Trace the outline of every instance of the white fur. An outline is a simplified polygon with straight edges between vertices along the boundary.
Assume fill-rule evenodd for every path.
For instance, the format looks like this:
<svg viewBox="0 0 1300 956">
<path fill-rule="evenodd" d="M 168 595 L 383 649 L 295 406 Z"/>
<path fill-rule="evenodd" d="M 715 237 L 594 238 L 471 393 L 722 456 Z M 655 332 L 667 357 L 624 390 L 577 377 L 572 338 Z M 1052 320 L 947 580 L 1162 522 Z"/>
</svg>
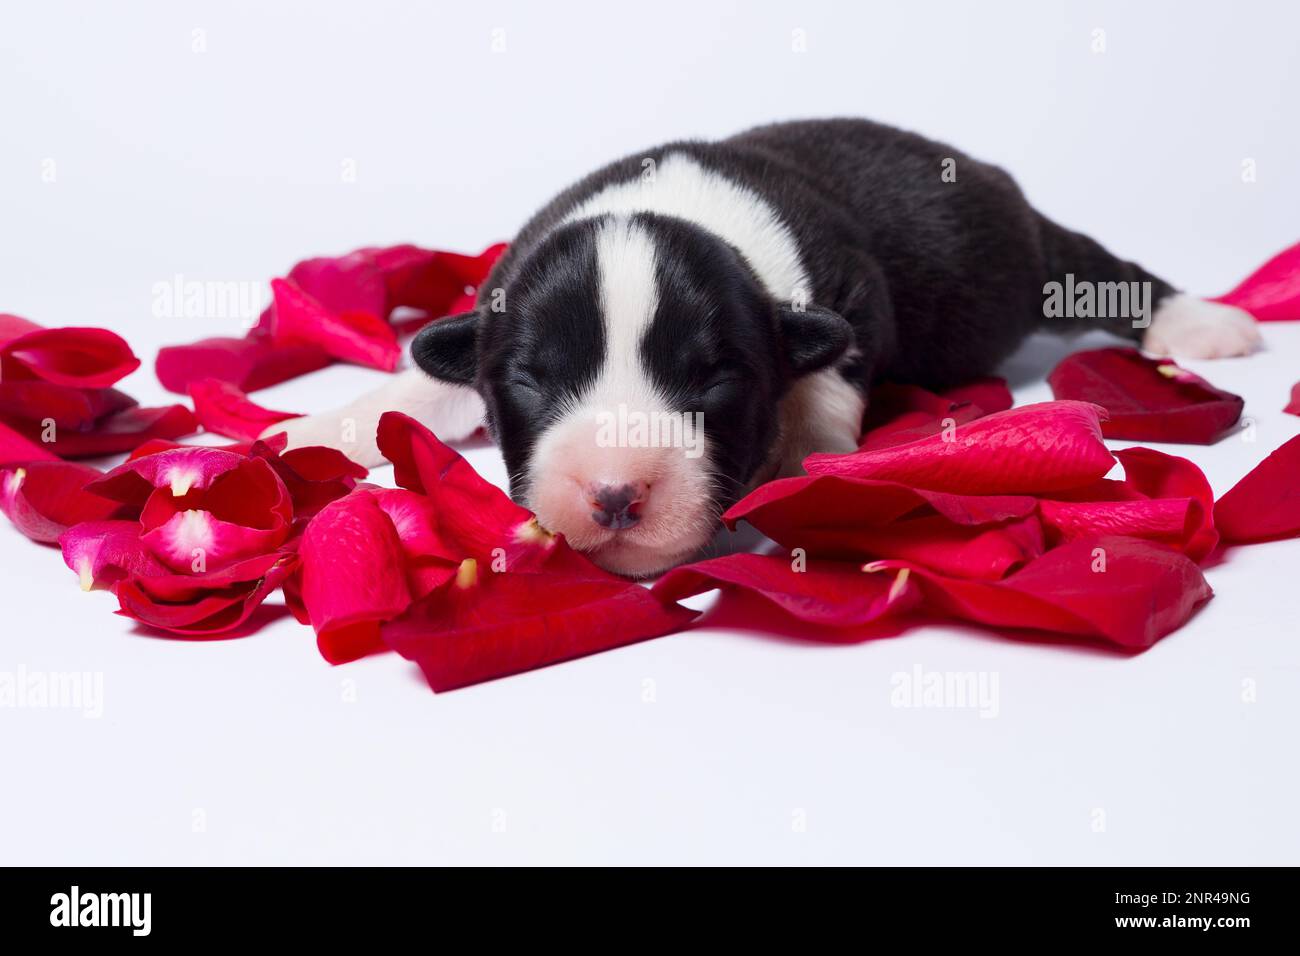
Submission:
<svg viewBox="0 0 1300 956">
<path fill-rule="evenodd" d="M 482 424 L 484 413 L 483 401 L 474 389 L 436 381 L 417 368 L 398 373 L 382 386 L 361 396 L 352 403 L 330 412 L 277 423 L 264 431 L 263 437 L 286 431 L 290 447 L 324 445 L 337 448 L 363 466 L 372 467 L 386 463 L 375 444 L 378 421 L 384 412 L 393 410 L 402 412 L 429 426 L 442 441 L 452 442 L 465 439 Z"/>
<path fill-rule="evenodd" d="M 1165 297 L 1156 309 L 1150 326 L 1144 334 L 1143 348 L 1154 355 L 1193 358 L 1216 358 L 1248 355 L 1260 346 L 1261 340 L 1256 321 L 1249 313 L 1235 307 L 1199 299 L 1183 293 Z"/>
</svg>

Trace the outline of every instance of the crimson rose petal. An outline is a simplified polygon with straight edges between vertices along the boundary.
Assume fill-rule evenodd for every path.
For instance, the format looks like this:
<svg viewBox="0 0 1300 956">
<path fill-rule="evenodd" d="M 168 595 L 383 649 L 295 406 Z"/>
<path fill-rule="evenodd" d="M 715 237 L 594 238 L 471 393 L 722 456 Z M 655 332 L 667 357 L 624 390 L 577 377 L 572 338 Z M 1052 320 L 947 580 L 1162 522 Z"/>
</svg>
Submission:
<svg viewBox="0 0 1300 956">
<path fill-rule="evenodd" d="M 172 573 L 149 550 L 141 540 L 139 522 L 134 520 L 84 521 L 69 528 L 60 536 L 59 541 L 65 563 L 77 574 L 83 591 L 96 586 L 111 586 L 128 573 L 152 577 L 166 575 Z"/>
<path fill-rule="evenodd" d="M 114 589 L 122 614 L 154 627 L 184 636 L 208 636 L 231 630 L 242 624 L 284 580 L 293 570 L 297 560 L 295 554 L 271 553 L 253 557 L 217 571 L 200 574 L 183 574 L 156 576 L 130 574 L 118 582 Z"/>
<path fill-rule="evenodd" d="M 449 690 L 618 647 L 676 631 L 697 614 L 692 610 L 662 603 L 643 586 L 609 575 L 574 578 L 565 573 L 493 571 L 473 559 L 465 560 L 453 581 L 414 603 L 404 615 L 381 626 L 385 642 L 404 657 L 419 664 L 434 691 Z"/>
<path fill-rule="evenodd" d="M 1074 353 L 1061 361 L 1047 378 L 1056 399 L 1088 401 L 1104 407 L 1110 416 L 1102 423 L 1102 432 L 1107 438 L 1203 444 L 1216 442 L 1239 420 L 1244 403 L 1241 397 L 1217 388 L 1167 359 L 1149 359 L 1135 349 L 1114 347 Z"/>
<path fill-rule="evenodd" d="M 1283 321 L 1300 319 L 1300 242 L 1278 253 L 1229 292 L 1212 300 L 1239 307 L 1249 312 L 1259 321 Z"/>
<path fill-rule="evenodd" d="M 914 587 L 909 584 L 909 573 L 905 568 L 894 577 L 864 574 L 857 563 L 810 560 L 802 570 L 795 570 L 790 559 L 784 556 L 738 553 L 675 568 L 666 573 L 653 587 L 653 594 L 665 601 L 674 602 L 721 587 L 732 596 L 738 592 L 759 598 L 797 620 L 810 624 L 839 629 L 858 627 L 892 613 L 897 613 L 914 603 Z"/>
<path fill-rule="evenodd" d="M 1052 492 L 1098 480 L 1114 465 L 1114 459 L 1101 441 L 1100 422 L 1103 409 L 1085 402 L 1057 401 L 1025 406 L 990 415 L 958 427 L 953 435 L 941 434 L 897 446 L 842 455 L 814 454 L 805 459 L 805 466 L 811 474 L 831 474 L 896 481 L 916 487 L 965 494 L 1007 494 Z"/>
<path fill-rule="evenodd" d="M 160 349 L 155 365 L 156 375 L 164 387 L 173 393 L 186 394 L 191 383 L 207 378 L 216 378 L 246 392 L 259 390 L 328 366 L 333 360 L 326 352 L 312 344 L 291 345 L 271 342 L 269 337 L 251 335 L 247 338 L 214 337 L 186 345 L 170 346 Z"/>
<path fill-rule="evenodd" d="M 395 331 L 385 319 L 371 313 L 356 311 L 334 313 L 289 280 L 277 279 L 271 282 L 275 303 L 273 340 L 278 344 L 294 345 L 313 344 L 334 358 L 388 371 L 395 370 L 402 354 Z"/>
<path fill-rule="evenodd" d="M 6 317 L 4 328 L 10 332 L 19 332 L 0 344 L 0 374 L 5 379 L 35 379 L 58 385 L 85 388 L 108 388 L 137 368 L 140 363 L 123 337 L 105 329 L 88 327 L 42 328 L 15 317 Z M 18 323 L 24 323 L 30 328 L 24 333 Z"/>
<path fill-rule="evenodd" d="M 0 470 L 0 507 L 18 529 L 30 539 L 44 543 L 56 543 L 64 531 L 80 522 L 101 520 L 117 516 L 125 510 L 123 505 L 85 490 L 86 484 L 102 475 L 97 469 L 69 462 L 55 461 L 30 461 L 26 465 Z"/>
<path fill-rule="evenodd" d="M 1155 543 L 1128 537 L 1104 537 L 1070 542 L 1052 550 L 1001 581 L 981 581 L 947 576 L 902 562 L 881 560 L 864 566 L 869 572 L 910 568 L 922 588 L 925 608 L 996 627 L 1035 629 L 1101 639 L 1130 649 L 1142 649 L 1181 626 L 1212 593 L 1199 568 L 1185 555 Z"/>
<path fill-rule="evenodd" d="M 300 413 L 278 411 L 267 409 L 251 401 L 244 392 L 232 384 L 211 378 L 190 383 L 188 391 L 198 420 L 205 430 L 231 438 L 252 442 L 267 428 L 286 419 L 300 417 Z"/>
<path fill-rule="evenodd" d="M 1240 542 L 1257 541 L 1300 534 L 1300 436 L 1296 436 L 1276 449 L 1218 500 L 1214 507 L 1215 523 L 1225 541 Z"/>
<path fill-rule="evenodd" d="M 395 528 L 370 491 L 359 490 L 324 507 L 307 527 L 298 549 L 302 561 L 299 598 L 316 633 L 321 654 L 329 663 L 342 663 L 385 648 L 379 636 L 379 624 L 400 614 L 412 603 L 405 572 L 406 558 Z"/>
</svg>

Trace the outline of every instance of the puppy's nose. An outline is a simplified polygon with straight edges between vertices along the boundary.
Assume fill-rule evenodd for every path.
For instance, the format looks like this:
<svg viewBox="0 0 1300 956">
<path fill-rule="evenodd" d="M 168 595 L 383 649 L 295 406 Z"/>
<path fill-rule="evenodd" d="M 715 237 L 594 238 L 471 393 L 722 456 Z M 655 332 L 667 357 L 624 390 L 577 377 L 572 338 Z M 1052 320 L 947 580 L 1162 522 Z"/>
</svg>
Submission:
<svg viewBox="0 0 1300 956">
<path fill-rule="evenodd" d="M 612 530 L 619 530 L 631 527 L 640 520 L 639 508 L 648 493 L 648 487 L 644 482 L 618 483 L 597 482 L 590 485 L 588 491 L 592 509 L 591 516 L 593 521 L 600 526 Z"/>
</svg>

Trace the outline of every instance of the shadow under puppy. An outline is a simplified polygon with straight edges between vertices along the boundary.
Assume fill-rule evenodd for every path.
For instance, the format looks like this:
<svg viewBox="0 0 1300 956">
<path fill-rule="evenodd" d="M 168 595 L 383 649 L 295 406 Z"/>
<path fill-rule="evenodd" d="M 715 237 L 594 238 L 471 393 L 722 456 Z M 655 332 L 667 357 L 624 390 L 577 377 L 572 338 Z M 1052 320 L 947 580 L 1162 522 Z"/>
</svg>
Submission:
<svg viewBox="0 0 1300 956">
<path fill-rule="evenodd" d="M 651 575 L 689 558 L 714 537 L 721 512 L 760 481 L 797 473 L 806 454 L 855 450 L 870 385 L 883 380 L 943 389 L 989 373 L 1032 332 L 1105 328 L 1156 353 L 1208 357 L 1249 354 L 1259 342 L 1254 320 L 1242 310 L 1193 298 L 1085 236 L 1060 227 L 1031 208 L 1008 173 L 938 143 L 870 121 L 842 119 L 775 123 L 716 142 L 674 142 L 607 165 L 558 195 L 523 227 L 480 290 L 476 310 L 430 323 L 411 344 L 415 368 L 337 412 L 277 424 L 293 445 L 332 444 L 366 465 L 380 462 L 373 434 L 381 413 L 398 409 L 422 421 L 445 441 L 461 440 L 485 423 L 508 465 L 512 496 L 600 565 L 629 576 Z M 1053 284 L 1097 293 L 1088 316 L 1050 317 L 1047 289 Z M 1128 305 L 1119 315 L 1095 314 L 1118 289 Z M 358 442 L 341 444 L 344 420 L 354 424 Z"/>
</svg>

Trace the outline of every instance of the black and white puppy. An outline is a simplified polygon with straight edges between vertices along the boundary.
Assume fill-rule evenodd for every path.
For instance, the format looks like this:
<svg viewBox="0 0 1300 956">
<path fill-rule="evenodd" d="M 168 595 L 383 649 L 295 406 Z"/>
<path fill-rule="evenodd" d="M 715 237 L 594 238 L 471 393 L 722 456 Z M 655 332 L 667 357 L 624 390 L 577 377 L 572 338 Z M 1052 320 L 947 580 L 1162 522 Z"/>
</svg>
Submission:
<svg viewBox="0 0 1300 956">
<path fill-rule="evenodd" d="M 446 441 L 461 439 L 485 421 L 508 465 L 512 495 L 605 568 L 629 575 L 650 575 L 688 558 L 713 538 L 720 513 L 759 481 L 797 472 L 811 452 L 849 452 L 856 447 L 869 385 L 880 379 L 942 389 L 991 372 L 1032 330 L 1103 327 L 1158 353 L 1203 357 L 1248 354 L 1259 341 L 1252 317 L 1239 310 L 1178 294 L 1171 285 L 1035 212 L 1006 172 L 919 136 L 867 121 L 845 119 L 770 124 L 715 143 L 676 142 L 612 163 L 563 192 L 524 226 L 479 292 L 476 310 L 427 325 L 411 345 L 415 368 L 339 412 L 285 423 L 292 444 L 333 444 L 366 464 L 379 460 L 371 436 L 380 413 L 395 408 L 422 420 Z M 1123 314 L 1060 318 L 1046 303 L 1052 283 L 1126 296 Z"/>
</svg>

